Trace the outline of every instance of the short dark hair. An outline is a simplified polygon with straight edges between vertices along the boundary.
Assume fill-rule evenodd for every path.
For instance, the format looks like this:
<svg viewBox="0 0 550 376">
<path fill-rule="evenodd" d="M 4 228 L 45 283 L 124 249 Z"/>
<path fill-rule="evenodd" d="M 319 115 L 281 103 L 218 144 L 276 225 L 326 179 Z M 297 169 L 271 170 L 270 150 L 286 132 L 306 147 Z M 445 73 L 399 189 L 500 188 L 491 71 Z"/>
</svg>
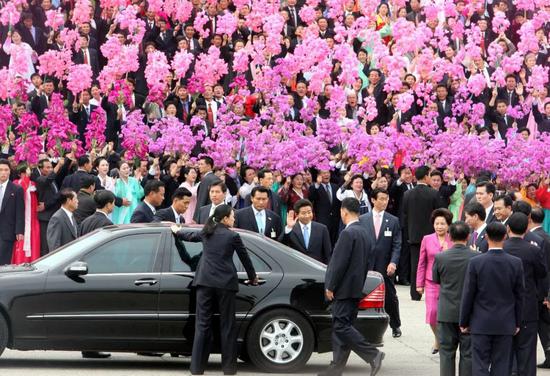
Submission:
<svg viewBox="0 0 550 376">
<path fill-rule="evenodd" d="M 265 169 L 263 169 L 259 170 L 257 174 L 259 180 L 260 179 L 264 179 L 266 174 L 271 173 L 272 173 L 272 170 L 263 168 Z"/>
<path fill-rule="evenodd" d="M 10 169 L 11 171 L 11 166 L 8 160 L 3 158 L 1 159 L 0 160 L 0 165 L 7 165 Z"/>
<path fill-rule="evenodd" d="M 348 197 L 341 201 L 341 208 L 358 215 L 360 212 L 360 203 L 356 198 L 350 197 Z"/>
<path fill-rule="evenodd" d="M 264 193 L 268 195 L 269 197 L 269 189 L 265 187 L 261 186 L 255 186 L 251 191 L 251 197 L 255 197 L 258 192 L 260 193 Z"/>
<path fill-rule="evenodd" d="M 77 163 L 78 167 L 82 167 L 89 163 L 90 163 L 90 158 L 88 156 L 84 155 L 79 157 L 78 158 Z"/>
<path fill-rule="evenodd" d="M 449 228 L 449 231 L 450 237 L 453 242 L 460 241 L 466 241 L 468 238 L 470 232 L 470 228 L 469 227 L 465 222 L 461 221 L 457 221 L 457 222 L 452 223 Z"/>
<path fill-rule="evenodd" d="M 512 207 L 514 203 L 514 202 L 510 196 L 506 194 L 502 195 L 500 195 L 495 198 L 497 199 L 494 199 L 494 202 L 502 200 L 504 203 L 505 207 Z"/>
<path fill-rule="evenodd" d="M 533 208 L 531 212 L 531 219 L 533 223 L 537 224 L 541 224 L 544 222 L 545 214 L 543 209 L 539 208 Z"/>
<path fill-rule="evenodd" d="M 44 164 L 47 162 L 51 163 L 51 161 L 47 158 L 43 158 L 38 161 L 38 168 L 40 169 L 44 168 Z"/>
<path fill-rule="evenodd" d="M 211 184 L 209 188 L 209 192 L 214 187 L 220 187 L 220 188 L 224 194 L 225 193 L 227 192 L 227 187 L 225 183 L 223 181 L 219 180 Z"/>
<path fill-rule="evenodd" d="M 517 201 L 513 203 L 512 207 L 512 211 L 515 213 L 522 213 L 526 215 L 527 216 L 531 215 L 532 209 L 531 205 L 525 201 Z"/>
<path fill-rule="evenodd" d="M 439 176 L 442 180 L 443 178 L 443 174 L 438 170 L 432 170 L 434 171 L 430 172 L 430 177 L 437 176 Z"/>
<path fill-rule="evenodd" d="M 76 192 L 70 188 L 63 188 L 59 193 L 59 200 L 61 205 L 63 205 L 67 202 L 72 199 L 76 196 Z"/>
<path fill-rule="evenodd" d="M 156 180 L 148 180 L 145 185 L 144 190 L 144 194 L 146 198 L 150 193 L 158 193 L 161 187 L 165 187 L 165 186 L 164 182 L 154 179 Z"/>
<path fill-rule="evenodd" d="M 487 193 L 492 193 L 494 196 L 496 192 L 496 188 L 495 185 L 491 182 L 487 181 L 484 181 L 476 183 L 476 189 L 481 187 L 485 187 Z"/>
<path fill-rule="evenodd" d="M 187 188 L 183 187 L 178 187 L 174 192 L 171 198 L 173 202 L 176 199 L 182 200 L 184 197 L 192 197 L 192 194 Z"/>
<path fill-rule="evenodd" d="M 433 211 L 431 215 L 431 220 L 432 226 L 434 223 L 437 217 L 443 217 L 448 225 L 452 224 L 453 215 L 448 209 L 444 208 L 438 208 Z"/>
<path fill-rule="evenodd" d="M 476 202 L 472 202 L 468 204 L 467 204 L 465 208 L 464 207 L 464 212 L 470 216 L 477 215 L 482 222 L 486 219 L 486 215 L 485 208 L 480 203 Z"/>
<path fill-rule="evenodd" d="M 201 160 L 205 162 L 208 165 L 213 168 L 214 166 L 214 162 L 212 158 L 208 156 L 203 156 L 198 160 Z"/>
<path fill-rule="evenodd" d="M 531 131 L 527 128 L 526 127 L 522 127 L 523 128 L 519 128 L 517 131 L 517 133 L 528 132 L 526 133 L 530 136 L 531 135 Z"/>
<path fill-rule="evenodd" d="M 418 181 L 422 180 L 427 176 L 429 175 L 430 171 L 429 167 L 427 166 L 419 166 L 415 171 L 415 177 Z"/>
<path fill-rule="evenodd" d="M 111 191 L 103 189 L 98 191 L 94 194 L 94 200 L 96 204 L 98 209 L 102 209 L 106 207 L 108 204 L 116 202 L 115 201 L 115 196 Z"/>
<path fill-rule="evenodd" d="M 505 238 L 507 234 L 507 232 L 506 228 L 502 223 L 498 222 L 492 222 L 486 226 L 486 234 L 488 239 L 494 242 L 502 242 Z"/>
<path fill-rule="evenodd" d="M 295 213 L 299 213 L 300 209 L 304 207 L 309 207 L 313 208 L 313 206 L 312 202 L 307 199 L 300 199 L 295 203 L 293 208 Z"/>
<path fill-rule="evenodd" d="M 384 194 L 389 195 L 388 191 L 384 189 L 380 188 L 377 188 L 372 191 L 371 196 L 372 199 L 377 200 L 379 194 Z"/>
<path fill-rule="evenodd" d="M 80 181 L 80 189 L 87 189 L 91 187 L 91 186 L 95 186 L 96 181 L 96 177 L 92 175 L 86 175 L 82 177 Z"/>
<path fill-rule="evenodd" d="M 528 217 L 524 213 L 518 212 L 512 214 L 506 223 L 512 233 L 518 235 L 522 235 L 526 233 L 528 226 Z"/>
<path fill-rule="evenodd" d="M 404 165 L 402 165 L 399 167 L 397 173 L 398 171 L 398 175 L 401 175 L 402 171 L 404 171 L 406 169 L 411 169 L 408 166 L 403 164 Z"/>
</svg>

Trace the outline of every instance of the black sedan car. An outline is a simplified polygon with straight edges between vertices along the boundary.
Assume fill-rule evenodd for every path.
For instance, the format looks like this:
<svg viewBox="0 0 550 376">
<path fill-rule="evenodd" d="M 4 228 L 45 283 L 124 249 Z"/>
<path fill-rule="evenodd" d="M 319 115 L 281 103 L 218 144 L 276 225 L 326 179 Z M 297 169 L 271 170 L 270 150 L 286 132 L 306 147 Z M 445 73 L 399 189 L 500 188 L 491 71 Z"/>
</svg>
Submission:
<svg viewBox="0 0 550 376">
<path fill-rule="evenodd" d="M 194 330 L 195 294 L 191 284 L 202 249 L 202 243 L 188 243 L 176 239 L 166 224 L 113 226 L 89 234 L 30 264 L 0 268 L 0 355 L 6 347 L 19 350 L 55 350 L 133 352 L 154 352 L 187 355 L 191 354 Z M 239 231 L 260 279 L 261 286 L 245 285 L 246 273 L 236 256 L 235 261 L 241 283 L 237 299 L 238 336 L 241 359 L 250 360 L 263 372 L 294 372 L 304 366 L 313 352 L 327 352 L 331 350 L 331 323 L 330 306 L 324 299 L 325 265 L 283 245 L 254 233 Z M 384 310 L 384 284 L 381 274 L 370 272 L 367 278 L 372 285 L 371 292 L 362 300 L 356 326 L 371 343 L 381 345 L 384 333 L 388 325 L 388 317 Z M 216 323 L 214 327 L 213 352 L 219 351 Z M 200 231 L 200 227 L 188 227 L 188 231 Z"/>
</svg>

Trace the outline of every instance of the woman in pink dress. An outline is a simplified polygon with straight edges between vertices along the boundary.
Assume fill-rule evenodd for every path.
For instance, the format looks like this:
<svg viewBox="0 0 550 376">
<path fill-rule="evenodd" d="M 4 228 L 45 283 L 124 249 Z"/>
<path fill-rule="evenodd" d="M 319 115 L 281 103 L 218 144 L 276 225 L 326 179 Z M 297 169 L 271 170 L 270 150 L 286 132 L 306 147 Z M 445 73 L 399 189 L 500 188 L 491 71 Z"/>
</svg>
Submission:
<svg viewBox="0 0 550 376">
<path fill-rule="evenodd" d="M 31 262 L 40 257 L 40 225 L 38 219 L 38 211 L 44 210 L 43 205 L 39 206 L 35 183 L 30 180 L 30 169 L 26 164 L 21 164 L 18 168 L 20 178 L 13 183 L 22 187 L 24 192 L 25 216 L 25 228 L 23 240 L 15 241 L 12 258 L 12 264 L 19 264 Z"/>
<path fill-rule="evenodd" d="M 184 169 L 184 173 L 183 173 L 185 180 L 180 186 L 188 189 L 192 194 L 191 200 L 188 208 L 183 215 L 186 224 L 194 224 L 193 216 L 194 214 L 197 202 L 197 196 L 198 184 L 196 183 L 197 177 L 197 171 L 194 167 L 189 167 Z"/>
<path fill-rule="evenodd" d="M 431 354 L 437 354 L 439 350 L 439 342 L 437 332 L 437 310 L 439 294 L 439 285 L 433 282 L 432 277 L 432 270 L 435 257 L 436 254 L 452 247 L 452 243 L 448 234 L 448 229 L 452 222 L 453 214 L 447 209 L 442 208 L 432 211 L 431 219 L 435 232 L 426 236 L 422 239 L 419 260 L 418 264 L 416 284 L 418 293 L 422 295 L 425 293 L 426 315 L 426 321 L 430 326 L 434 334 L 435 340 Z"/>
</svg>

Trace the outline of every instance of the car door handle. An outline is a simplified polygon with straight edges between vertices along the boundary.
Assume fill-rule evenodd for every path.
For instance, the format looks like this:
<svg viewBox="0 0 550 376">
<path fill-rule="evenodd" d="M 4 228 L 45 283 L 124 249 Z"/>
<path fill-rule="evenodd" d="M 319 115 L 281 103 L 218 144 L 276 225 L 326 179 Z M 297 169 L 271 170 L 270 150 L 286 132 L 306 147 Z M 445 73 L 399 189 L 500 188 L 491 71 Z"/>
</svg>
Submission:
<svg viewBox="0 0 550 376">
<path fill-rule="evenodd" d="M 152 286 L 158 283 L 158 281 L 154 279 L 139 279 L 141 280 L 137 280 L 133 283 L 137 286 L 147 285 Z"/>
<path fill-rule="evenodd" d="M 252 286 L 249 280 L 247 279 L 240 279 L 239 282 L 243 284 L 248 286 Z M 264 279 L 259 278 L 258 281 L 258 285 L 262 285 L 266 283 L 267 281 Z"/>
</svg>

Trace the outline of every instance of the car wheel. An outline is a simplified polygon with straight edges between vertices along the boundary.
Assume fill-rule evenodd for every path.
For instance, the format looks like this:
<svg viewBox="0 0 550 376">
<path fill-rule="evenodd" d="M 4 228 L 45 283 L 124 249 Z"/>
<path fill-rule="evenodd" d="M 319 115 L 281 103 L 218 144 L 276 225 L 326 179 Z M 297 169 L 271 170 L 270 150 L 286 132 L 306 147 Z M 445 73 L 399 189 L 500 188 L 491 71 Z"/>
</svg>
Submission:
<svg viewBox="0 0 550 376">
<path fill-rule="evenodd" d="M 253 364 L 265 372 L 282 373 L 299 371 L 307 363 L 314 349 L 314 333 L 308 321 L 298 313 L 291 310 L 278 309 L 263 314 L 252 323 L 247 336 L 247 346 L 248 354 Z"/>
<path fill-rule="evenodd" d="M 1 356 L 3 352 L 7 346 L 8 342 L 9 334 L 9 329 L 6 320 L 2 314 L 0 312 L 0 354 Z"/>
</svg>

